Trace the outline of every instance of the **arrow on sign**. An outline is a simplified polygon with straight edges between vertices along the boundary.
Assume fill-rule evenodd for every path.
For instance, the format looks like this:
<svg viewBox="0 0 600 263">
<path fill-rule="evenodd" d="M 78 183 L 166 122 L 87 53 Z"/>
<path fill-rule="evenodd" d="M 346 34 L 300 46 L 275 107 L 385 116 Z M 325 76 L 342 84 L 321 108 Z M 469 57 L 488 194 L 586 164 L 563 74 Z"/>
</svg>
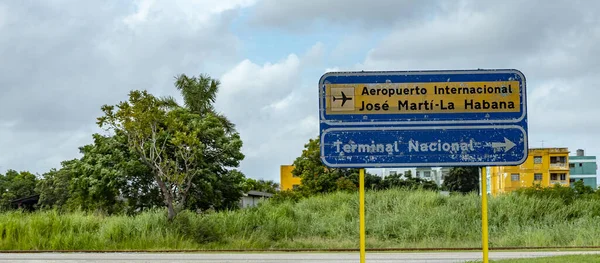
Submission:
<svg viewBox="0 0 600 263">
<path fill-rule="evenodd" d="M 492 147 L 496 149 L 504 147 L 504 151 L 507 152 L 515 146 L 517 145 L 505 137 L 504 139 L 504 143 L 498 142 L 492 142 Z"/>
</svg>

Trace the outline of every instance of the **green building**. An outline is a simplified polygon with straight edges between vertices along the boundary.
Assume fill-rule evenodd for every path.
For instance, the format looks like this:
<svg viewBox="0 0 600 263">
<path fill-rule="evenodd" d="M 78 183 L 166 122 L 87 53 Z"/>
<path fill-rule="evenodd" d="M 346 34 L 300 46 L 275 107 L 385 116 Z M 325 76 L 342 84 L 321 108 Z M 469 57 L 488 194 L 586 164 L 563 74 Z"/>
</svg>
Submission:
<svg viewBox="0 0 600 263">
<path fill-rule="evenodd" d="M 579 181 L 583 181 L 585 185 L 590 186 L 594 189 L 597 189 L 598 184 L 596 156 L 584 156 L 584 150 L 578 148 L 576 156 L 569 156 L 570 178 L 570 185 L 572 186 L 574 182 Z"/>
</svg>

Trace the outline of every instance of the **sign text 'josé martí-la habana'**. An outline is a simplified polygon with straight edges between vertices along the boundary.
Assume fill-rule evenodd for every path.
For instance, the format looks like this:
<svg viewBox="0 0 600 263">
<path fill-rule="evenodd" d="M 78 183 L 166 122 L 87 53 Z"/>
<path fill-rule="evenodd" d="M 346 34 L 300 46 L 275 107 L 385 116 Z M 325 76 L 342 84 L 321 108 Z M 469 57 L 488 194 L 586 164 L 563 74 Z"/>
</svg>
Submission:
<svg viewBox="0 0 600 263">
<path fill-rule="evenodd" d="M 353 72 L 334 72 L 323 75 L 319 84 L 321 154 L 323 162 L 329 167 L 364 167 L 455 166 L 517 165 L 527 159 L 527 131 L 526 88 L 524 75 L 516 70 L 464 70 L 459 71 Z"/>
</svg>

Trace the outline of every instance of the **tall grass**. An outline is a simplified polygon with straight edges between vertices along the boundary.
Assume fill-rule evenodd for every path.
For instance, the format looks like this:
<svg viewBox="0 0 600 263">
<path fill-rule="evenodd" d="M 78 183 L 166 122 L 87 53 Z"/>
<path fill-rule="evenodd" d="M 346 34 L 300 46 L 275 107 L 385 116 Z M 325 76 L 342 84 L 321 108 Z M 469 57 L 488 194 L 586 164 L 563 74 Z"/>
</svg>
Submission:
<svg viewBox="0 0 600 263">
<path fill-rule="evenodd" d="M 359 225 L 358 208 L 358 193 L 339 193 L 316 196 L 296 202 L 287 201 L 280 203 L 265 202 L 258 207 L 200 215 L 190 212 L 183 212 L 170 224 L 166 219 L 166 212 L 162 210 L 149 211 L 136 216 L 113 216 L 107 217 L 80 212 L 66 214 L 50 211 L 30 213 L 12 212 L 0 214 L 0 250 L 84 250 L 163 249 L 243 249 L 268 248 L 358 248 Z M 435 192 L 423 191 L 389 190 L 367 193 L 365 202 L 367 247 L 481 247 L 481 208 L 480 197 L 476 195 L 443 196 Z M 600 202 L 584 199 L 565 204 L 561 199 L 518 196 L 509 195 L 489 199 L 489 212 L 490 246 L 565 246 L 600 245 Z"/>
</svg>

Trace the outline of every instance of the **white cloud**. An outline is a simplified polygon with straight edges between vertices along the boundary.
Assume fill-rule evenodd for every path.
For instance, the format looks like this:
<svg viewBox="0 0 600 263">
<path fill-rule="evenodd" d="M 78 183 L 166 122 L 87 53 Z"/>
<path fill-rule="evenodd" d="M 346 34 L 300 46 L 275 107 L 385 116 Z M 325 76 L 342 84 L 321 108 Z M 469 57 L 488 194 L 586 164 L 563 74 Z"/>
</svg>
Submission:
<svg viewBox="0 0 600 263">
<path fill-rule="evenodd" d="M 318 133 L 318 123 L 316 107 L 318 102 L 316 88 L 313 81 L 303 82 L 301 77 L 308 65 L 313 65 L 311 61 L 321 53 L 322 46 L 319 42 L 308 50 L 301 58 L 293 54 L 275 63 L 256 64 L 248 60 L 244 60 L 221 77 L 222 87 L 217 100 L 217 108 L 224 113 L 235 123 L 244 143 L 243 153 L 247 156 L 240 166 L 247 176 L 279 181 L 279 165 L 292 163 L 294 159 L 300 155 L 304 145 L 310 138 L 314 138 Z"/>
<path fill-rule="evenodd" d="M 364 63 L 364 67 L 370 68 L 420 69 L 447 68 L 452 69 L 514 67 L 530 72 L 545 74 L 549 77 L 559 74 L 572 75 L 587 71 L 596 71 L 600 65 L 597 59 L 587 59 L 586 56 L 600 52 L 600 47 L 593 44 L 600 41 L 600 18 L 592 16 L 595 3 L 557 1 L 540 3 L 536 1 L 496 3 L 492 2 L 462 1 L 460 5 L 446 6 L 440 15 L 411 27 L 398 26 L 372 49 Z"/>
<path fill-rule="evenodd" d="M 196 30 L 205 24 L 210 23 L 214 16 L 225 12 L 234 9 L 247 7 L 255 4 L 256 0 L 223 0 L 219 1 L 211 0 L 177 0 L 173 1 L 137 0 L 135 3 L 137 10 L 133 13 L 123 18 L 123 22 L 133 29 L 144 24 L 154 24 L 158 22 L 165 22 L 169 23 L 178 22 L 184 22 L 188 24 L 188 29 Z"/>
<path fill-rule="evenodd" d="M 342 59 L 350 54 L 360 51 L 364 46 L 368 47 L 370 40 L 374 38 L 374 36 L 366 34 L 361 32 L 343 36 L 333 49 L 331 53 L 331 58 L 337 60 Z"/>
<path fill-rule="evenodd" d="M 40 174 L 48 171 L 50 167 L 57 167 L 63 161 L 75 158 L 75 153 L 79 152 L 78 147 L 88 143 L 93 129 L 89 127 L 78 130 L 65 131 L 61 132 L 37 130 L 22 131 L 17 135 L 10 129 L 0 131 L 0 145 L 4 152 L 3 157 L 0 161 L 0 173 L 4 173 L 6 170 L 11 169 L 21 171 L 29 171 Z M 11 154 L 6 154 L 10 150 Z"/>
<path fill-rule="evenodd" d="M 275 64 L 267 63 L 263 66 L 258 65 L 253 63 L 249 60 L 244 60 L 222 76 L 223 88 L 222 87 L 223 96 L 229 97 L 232 96 L 242 96 L 246 101 L 262 103 L 266 100 L 269 100 L 287 95 L 294 88 L 288 84 L 299 81 L 298 72 L 300 68 L 300 59 L 294 54 L 290 54 L 286 59 Z"/>
<path fill-rule="evenodd" d="M 0 30 L 7 23 L 8 17 L 9 13 L 8 15 L 7 9 L 1 2 L 0 4 Z"/>
<path fill-rule="evenodd" d="M 325 48 L 323 43 L 322 42 L 318 42 L 315 44 L 306 52 L 302 61 L 303 63 L 302 67 L 307 67 L 315 64 L 319 64 L 324 58 L 325 54 Z"/>
<path fill-rule="evenodd" d="M 323 73 L 332 72 L 340 71 L 340 68 L 338 67 L 332 67 L 330 68 L 326 68 L 323 72 Z"/>
<path fill-rule="evenodd" d="M 155 4 L 155 0 L 139 0 L 141 1 L 137 1 L 137 4 L 138 10 L 134 13 L 125 17 L 122 21 L 131 28 L 133 28 L 138 24 L 142 23 L 146 21 L 151 7 Z"/>
<path fill-rule="evenodd" d="M 174 76 L 181 73 L 196 75 L 202 73 L 218 76 L 239 60 L 238 53 L 239 40 L 229 30 L 231 23 L 238 16 L 237 9 L 255 3 L 247 0 L 216 1 L 143 1 L 118 3 L 79 1 L 3 2 L 0 6 L 0 11 L 11 15 L 7 19 L 10 26 L 0 26 L 0 52 L 2 59 L 0 66 L 0 85 L 2 92 L 0 99 L 0 123 L 10 126 L 2 131 L 3 137 L 11 140 L 0 140 L 0 149 L 13 149 L 18 153 L 0 160 L 1 167 L 42 173 L 60 165 L 59 161 L 78 157 L 78 147 L 91 142 L 91 133 L 99 131 L 95 124 L 96 118 L 101 115 L 100 107 L 104 104 L 114 104 L 127 98 L 127 93 L 133 89 L 146 89 L 157 95 L 174 95 L 178 93 L 173 86 Z"/>
<path fill-rule="evenodd" d="M 338 25 L 346 28 L 353 25 L 360 25 L 366 29 L 371 30 L 375 27 L 387 27 L 391 24 L 401 23 L 405 24 L 420 20 L 438 12 L 438 0 L 414 1 L 398 1 L 376 0 L 367 1 L 355 0 L 331 0 L 327 1 L 313 0 L 296 1 L 292 0 L 263 0 L 257 3 L 255 13 L 250 23 L 266 26 L 295 30 L 306 31 L 317 22 L 324 21 L 329 25 Z"/>
</svg>

